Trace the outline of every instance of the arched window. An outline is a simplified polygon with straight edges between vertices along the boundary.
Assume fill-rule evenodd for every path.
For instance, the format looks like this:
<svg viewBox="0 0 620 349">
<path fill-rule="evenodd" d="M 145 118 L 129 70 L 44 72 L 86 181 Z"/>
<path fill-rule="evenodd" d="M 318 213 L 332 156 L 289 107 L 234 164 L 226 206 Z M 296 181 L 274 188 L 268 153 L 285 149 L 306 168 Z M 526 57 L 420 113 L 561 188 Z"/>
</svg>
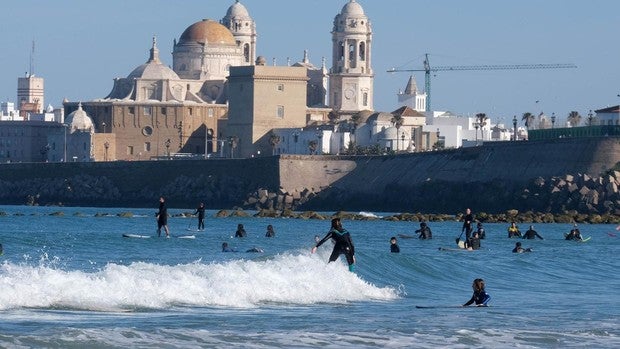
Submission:
<svg viewBox="0 0 620 349">
<path fill-rule="evenodd" d="M 359 45 L 359 56 L 360 60 L 364 61 L 366 57 L 365 52 L 365 42 L 361 42 Z"/>
<path fill-rule="evenodd" d="M 246 63 L 249 62 L 250 62 L 250 49 L 249 44 L 246 43 L 244 46 L 244 58 Z"/>
</svg>

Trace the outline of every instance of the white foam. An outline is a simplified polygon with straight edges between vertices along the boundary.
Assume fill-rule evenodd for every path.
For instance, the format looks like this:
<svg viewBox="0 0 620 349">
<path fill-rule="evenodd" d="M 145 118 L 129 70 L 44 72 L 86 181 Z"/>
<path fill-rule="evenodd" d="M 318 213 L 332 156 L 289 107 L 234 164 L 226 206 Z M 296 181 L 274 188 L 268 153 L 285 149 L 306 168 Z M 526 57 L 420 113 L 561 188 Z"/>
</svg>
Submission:
<svg viewBox="0 0 620 349">
<path fill-rule="evenodd" d="M 94 272 L 63 270 L 55 266 L 41 265 L 18 265 L 6 262 L 0 267 L 0 310 L 23 308 L 62 308 L 107 311 L 166 308 L 176 306 L 255 307 L 265 304 L 288 304 L 303 305 L 319 303 L 339 303 L 360 301 L 391 300 L 399 297 L 398 291 L 389 287 L 378 287 L 363 280 L 357 274 L 349 272 L 346 266 L 341 262 L 326 264 L 324 256 L 287 254 L 261 261 L 241 260 L 207 264 L 200 262 L 171 266 L 140 262 L 124 265 L 110 263 L 101 270 Z"/>
</svg>

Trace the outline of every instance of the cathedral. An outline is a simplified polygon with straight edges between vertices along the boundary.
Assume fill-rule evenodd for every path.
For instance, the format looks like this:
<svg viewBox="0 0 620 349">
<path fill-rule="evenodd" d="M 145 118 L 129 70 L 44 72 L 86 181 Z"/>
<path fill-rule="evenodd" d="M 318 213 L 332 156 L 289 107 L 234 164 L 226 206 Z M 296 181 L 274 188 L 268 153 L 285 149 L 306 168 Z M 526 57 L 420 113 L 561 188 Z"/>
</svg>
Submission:
<svg viewBox="0 0 620 349">
<path fill-rule="evenodd" d="M 305 51 L 302 61 L 284 66 L 268 66 L 263 56 L 257 56 L 257 26 L 246 7 L 238 0 L 229 7 L 222 20 L 204 19 L 189 25 L 173 43 L 172 64 L 168 65 L 160 55 L 157 40 L 153 37 L 149 56 L 144 64 L 139 65 L 125 77 L 115 78 L 112 89 L 106 97 L 89 101 L 63 103 L 67 115 L 78 110 L 93 121 L 89 125 L 98 136 L 92 138 L 91 159 L 98 161 L 123 160 L 141 160 L 178 157 L 249 157 L 262 154 L 269 155 L 274 151 L 273 136 L 276 130 L 316 130 L 334 120 L 345 120 L 360 112 L 373 111 L 372 25 L 357 0 L 348 0 L 334 19 L 332 31 L 332 62 L 329 71 L 324 58 L 320 67 L 311 64 Z"/>
</svg>

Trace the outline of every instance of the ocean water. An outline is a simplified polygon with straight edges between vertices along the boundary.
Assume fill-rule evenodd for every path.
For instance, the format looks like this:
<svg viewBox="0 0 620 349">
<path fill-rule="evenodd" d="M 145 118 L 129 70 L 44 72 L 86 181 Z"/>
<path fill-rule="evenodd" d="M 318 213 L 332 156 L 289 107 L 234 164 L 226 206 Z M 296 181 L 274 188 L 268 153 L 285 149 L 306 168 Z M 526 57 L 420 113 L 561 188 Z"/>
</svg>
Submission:
<svg viewBox="0 0 620 349">
<path fill-rule="evenodd" d="M 194 234 L 194 238 L 122 238 L 123 233 L 155 236 L 154 209 L 28 207 L 20 206 L 0 206 L 7 216 L 0 216 L 0 241 L 5 249 L 0 259 L 0 348 L 355 348 L 513 348 L 620 348 L 620 285 L 619 270 L 620 238 L 612 225 L 580 225 L 582 235 L 592 237 L 586 244 L 563 240 L 563 233 L 571 229 L 569 224 L 538 224 L 534 226 L 545 240 L 518 240 L 535 251 L 521 254 L 510 253 L 516 240 L 506 238 L 506 224 L 486 224 L 487 238 L 479 251 L 440 251 L 438 247 L 454 247 L 461 226 L 459 222 L 430 223 L 434 240 L 399 239 L 401 254 L 389 253 L 389 237 L 401 234 L 412 234 L 419 224 L 411 222 L 367 221 L 342 221 L 355 241 L 357 263 L 355 273 L 349 272 L 343 260 L 327 264 L 332 244 L 323 244 L 316 254 L 309 254 L 316 235 L 322 236 L 329 230 L 329 221 L 261 218 L 213 218 L 214 211 L 208 211 L 205 232 L 195 232 L 196 218 L 169 218 L 172 236 Z M 470 298 L 472 279 L 483 278 L 492 297 L 489 308 L 457 307 Z M 232 238 L 238 222 L 244 224 L 249 236 L 245 238 Z M 221 242 L 227 242 L 240 253 L 221 253 Z M 276 238 L 263 237 L 268 223 L 275 227 Z M 245 253 L 252 247 L 262 248 L 264 253 Z M 131 211 L 135 217 L 123 218 L 116 214 Z M 193 210 L 169 209 L 171 214 Z M 64 216 L 52 216 L 52 212 L 63 212 Z M 415 306 L 432 306 L 436 308 L 419 309 Z"/>
</svg>

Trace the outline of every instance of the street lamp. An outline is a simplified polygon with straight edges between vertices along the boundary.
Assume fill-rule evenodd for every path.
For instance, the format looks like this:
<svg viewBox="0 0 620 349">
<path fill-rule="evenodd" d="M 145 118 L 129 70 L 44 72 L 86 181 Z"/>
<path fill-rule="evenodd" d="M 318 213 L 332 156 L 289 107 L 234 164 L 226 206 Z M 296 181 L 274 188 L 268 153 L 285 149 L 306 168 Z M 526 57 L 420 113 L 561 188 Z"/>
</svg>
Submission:
<svg viewBox="0 0 620 349">
<path fill-rule="evenodd" d="M 589 126 L 592 126 L 593 113 L 591 109 L 588 114 L 588 122 Z"/>
<path fill-rule="evenodd" d="M 552 130 L 554 127 L 554 126 L 556 119 L 555 113 L 552 113 L 551 120 L 552 126 Z"/>
<path fill-rule="evenodd" d="M 66 162 L 67 154 L 67 129 L 69 126 L 68 124 L 64 123 L 63 122 L 64 136 L 64 147 L 63 145 L 64 151 L 63 158 L 63 162 Z"/>
<path fill-rule="evenodd" d="M 323 151 L 323 146 L 322 142 L 323 134 L 322 130 L 321 130 L 317 128 L 316 135 L 318 139 L 318 144 L 317 151 L 315 151 L 315 154 L 317 154 L 320 152 L 322 155 Z"/>
<path fill-rule="evenodd" d="M 104 161 L 108 161 L 108 150 L 110 145 L 108 141 L 107 140 L 104 144 L 105 151 L 104 154 Z"/>
<path fill-rule="evenodd" d="M 516 141 L 517 141 L 517 118 L 515 114 L 513 117 L 513 120 L 514 136 L 513 140 Z"/>
<path fill-rule="evenodd" d="M 291 134 L 293 135 L 293 139 L 295 143 L 295 150 L 294 152 L 296 155 L 297 151 L 297 145 L 299 138 L 300 132 L 296 130 Z"/>
<path fill-rule="evenodd" d="M 404 145 L 405 135 L 404 130 L 401 134 L 401 142 L 403 152 L 405 149 Z"/>
<path fill-rule="evenodd" d="M 168 138 L 165 142 L 166 152 L 167 156 L 170 157 L 170 151 L 169 149 L 171 144 L 171 140 L 169 139 Z"/>
<path fill-rule="evenodd" d="M 103 133 L 107 132 L 106 131 L 106 123 L 104 122 L 102 122 Z"/>
</svg>

